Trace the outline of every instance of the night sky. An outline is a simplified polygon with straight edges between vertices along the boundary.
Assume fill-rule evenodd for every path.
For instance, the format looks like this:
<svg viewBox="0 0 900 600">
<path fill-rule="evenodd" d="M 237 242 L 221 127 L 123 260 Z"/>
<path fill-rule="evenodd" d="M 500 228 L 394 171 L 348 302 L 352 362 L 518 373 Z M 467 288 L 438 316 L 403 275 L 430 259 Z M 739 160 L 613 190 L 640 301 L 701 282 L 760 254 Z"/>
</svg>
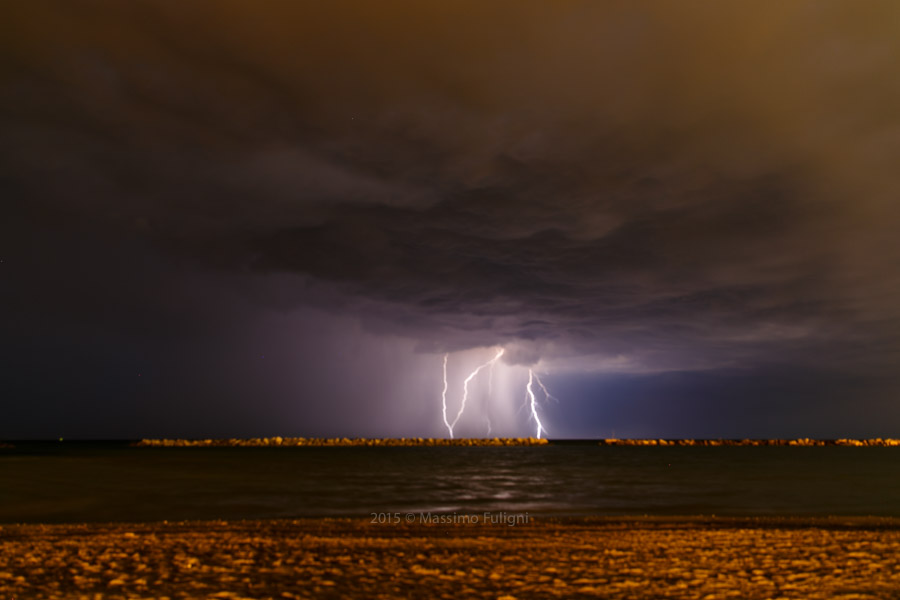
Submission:
<svg viewBox="0 0 900 600">
<path fill-rule="evenodd" d="M 528 435 L 534 430 L 521 406 L 529 367 L 559 400 L 541 402 L 541 417 L 550 437 L 835 437 L 900 436 L 900 2 L 578 2 L 383 2 L 30 0 L 3 4 L 0 21 L 0 438 L 127 438 L 147 436 L 444 436 L 440 407 L 442 359 L 448 352 L 449 402 L 456 412 L 465 375 L 503 347 L 502 364 L 473 383 L 471 411 L 458 427 L 462 435 L 483 436 L 490 417 L 495 434 Z"/>
</svg>

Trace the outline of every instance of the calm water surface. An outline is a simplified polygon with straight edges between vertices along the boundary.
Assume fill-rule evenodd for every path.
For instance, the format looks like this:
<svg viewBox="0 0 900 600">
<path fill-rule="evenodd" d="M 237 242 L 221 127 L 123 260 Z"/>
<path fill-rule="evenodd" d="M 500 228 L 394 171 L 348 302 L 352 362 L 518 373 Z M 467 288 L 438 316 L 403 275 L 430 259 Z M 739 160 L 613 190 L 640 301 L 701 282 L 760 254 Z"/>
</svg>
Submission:
<svg viewBox="0 0 900 600">
<path fill-rule="evenodd" d="M 590 443 L 531 447 L 259 448 L 131 448 L 125 443 L 18 443 L 15 449 L 0 450 L 0 523 L 282 518 L 306 516 L 366 516 L 380 512 L 467 512 L 499 511 L 562 515 L 708 514 L 725 515 L 900 515 L 900 448 L 787 447 L 601 447 Z"/>
</svg>

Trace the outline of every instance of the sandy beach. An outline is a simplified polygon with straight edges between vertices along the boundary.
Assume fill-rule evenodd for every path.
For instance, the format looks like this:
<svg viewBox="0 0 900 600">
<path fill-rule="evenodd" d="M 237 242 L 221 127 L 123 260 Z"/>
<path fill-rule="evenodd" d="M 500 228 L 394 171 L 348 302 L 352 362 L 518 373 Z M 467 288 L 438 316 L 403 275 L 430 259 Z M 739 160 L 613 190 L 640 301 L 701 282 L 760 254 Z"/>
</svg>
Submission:
<svg viewBox="0 0 900 600">
<path fill-rule="evenodd" d="M 543 598 L 894 598 L 900 596 L 900 519 L 736 519 L 710 518 L 552 519 L 530 516 L 527 522 L 497 522 L 427 523 L 417 515 L 400 515 L 400 523 L 371 523 L 369 519 L 308 519 L 285 521 L 186 522 L 141 524 L 5 525 L 0 528 L 0 598 L 449 598 L 476 597 L 504 599 Z"/>
</svg>

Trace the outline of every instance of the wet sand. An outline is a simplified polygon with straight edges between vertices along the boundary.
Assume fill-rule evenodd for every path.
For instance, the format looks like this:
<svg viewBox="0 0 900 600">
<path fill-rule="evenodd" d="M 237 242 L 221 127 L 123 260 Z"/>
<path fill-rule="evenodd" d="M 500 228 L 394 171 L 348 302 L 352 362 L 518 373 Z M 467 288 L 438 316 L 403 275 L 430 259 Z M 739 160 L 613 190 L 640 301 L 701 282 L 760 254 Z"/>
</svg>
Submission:
<svg viewBox="0 0 900 600">
<path fill-rule="evenodd" d="M 83 525 L 6 525 L 0 528 L 0 598 L 227 598 L 517 598 L 900 598 L 900 519 L 725 519 L 689 518 L 583 519 L 557 520 L 531 516 L 528 523 L 426 524 L 416 514 L 411 525 L 402 514 L 400 524 L 372 524 L 368 520 L 306 519 L 302 520 Z"/>
</svg>

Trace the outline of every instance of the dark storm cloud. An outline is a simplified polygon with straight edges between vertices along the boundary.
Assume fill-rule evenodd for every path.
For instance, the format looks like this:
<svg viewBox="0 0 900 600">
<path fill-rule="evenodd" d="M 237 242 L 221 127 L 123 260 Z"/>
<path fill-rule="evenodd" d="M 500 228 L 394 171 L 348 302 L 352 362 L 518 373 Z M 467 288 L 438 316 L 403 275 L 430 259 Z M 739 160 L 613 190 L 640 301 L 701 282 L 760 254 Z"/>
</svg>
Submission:
<svg viewBox="0 0 900 600">
<path fill-rule="evenodd" d="M 842 365 L 853 371 L 885 371 L 898 360 L 900 247 L 894 241 L 899 185 L 892 158 L 900 154 L 899 12 L 896 3 L 674 4 L 658 3 L 331 3 L 326 7 L 279 1 L 258 6 L 242 2 L 45 2 L 9 6 L 3 38 L 2 173 L 10 222 L 66 231 L 76 222 L 83 231 L 108 232 L 145 241 L 190 272 L 224 272 L 257 305 L 283 308 L 311 304 L 362 317 L 371 331 L 400 333 L 435 351 L 503 343 L 513 363 L 542 359 L 561 368 L 643 371 L 719 368 L 773 363 Z M 291 286 L 264 282 L 287 274 L 298 275 Z"/>
</svg>

